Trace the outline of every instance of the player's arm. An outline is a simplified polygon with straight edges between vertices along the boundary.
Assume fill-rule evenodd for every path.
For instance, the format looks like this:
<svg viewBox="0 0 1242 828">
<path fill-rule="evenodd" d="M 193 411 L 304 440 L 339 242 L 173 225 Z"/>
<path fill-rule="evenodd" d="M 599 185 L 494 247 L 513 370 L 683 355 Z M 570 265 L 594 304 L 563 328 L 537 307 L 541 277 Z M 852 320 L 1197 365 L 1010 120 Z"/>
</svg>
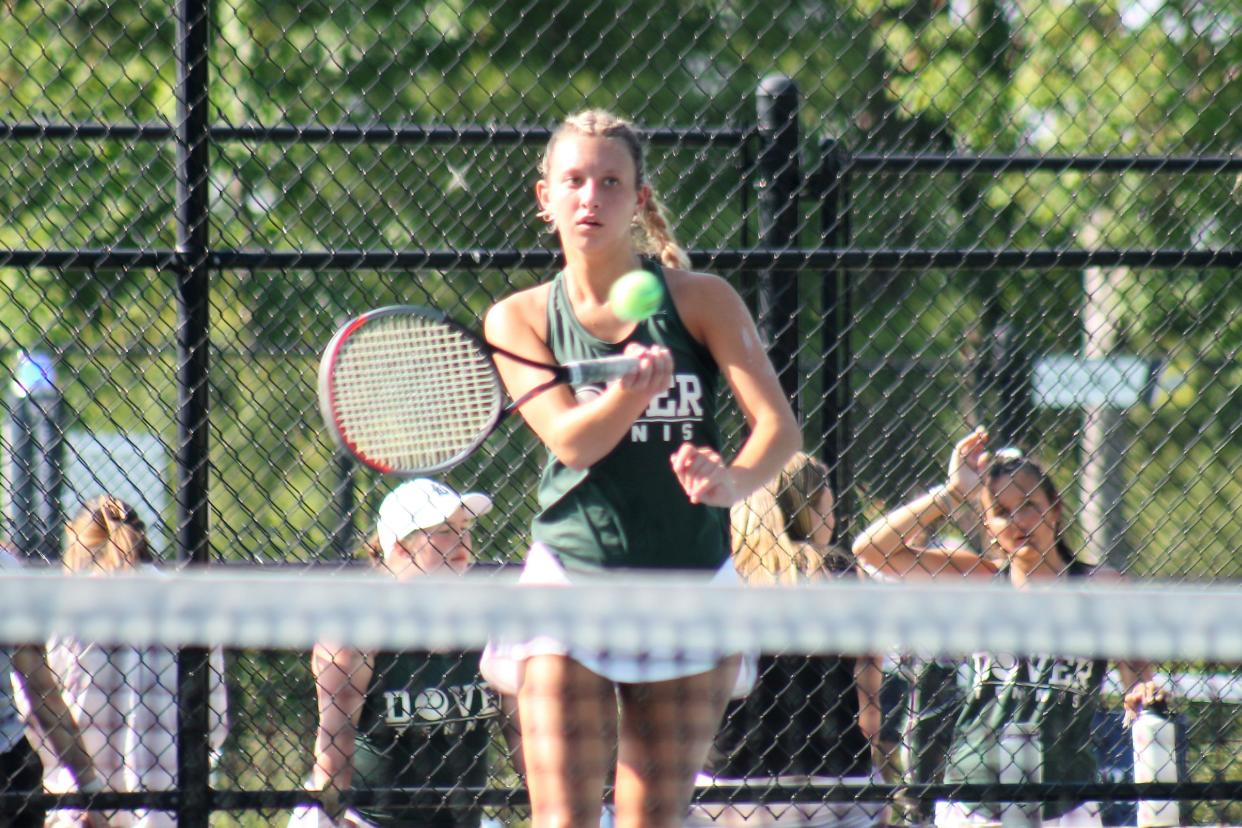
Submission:
<svg viewBox="0 0 1242 828">
<path fill-rule="evenodd" d="M 33 645 L 20 645 L 13 648 L 10 662 L 22 679 L 30 701 L 31 713 L 48 743 L 60 761 L 73 775 L 79 792 L 90 793 L 102 790 L 102 782 L 96 774 L 92 760 L 83 747 L 78 730 L 62 697 L 58 679 L 48 664 L 45 648 Z M 103 815 L 97 812 L 87 812 L 85 818 L 88 825 L 98 828 L 109 824 Z"/>
<path fill-rule="evenodd" d="M 312 651 L 311 664 L 315 682 L 319 720 L 315 743 L 315 760 L 313 772 L 313 787 L 318 790 L 345 790 L 351 785 L 356 729 L 360 718 L 366 690 L 371 678 L 373 667 L 369 660 L 355 650 L 328 644 L 317 644 Z"/>
<path fill-rule="evenodd" d="M 538 395 L 523 405 L 521 412 L 528 425 L 561 462 L 572 468 L 587 468 L 608 454 L 629 432 L 631 425 L 645 410 L 651 399 L 666 390 L 672 383 L 672 359 L 666 348 L 631 345 L 624 352 L 641 360 L 639 369 L 623 378 L 608 384 L 601 395 L 579 403 L 570 387 L 563 384 Z M 536 327 L 546 314 L 547 285 L 509 296 L 491 308 L 484 319 L 484 335 L 488 341 L 522 356 L 549 364 L 555 364 L 556 360 Z M 546 371 L 523 365 L 498 354 L 495 364 L 511 398 L 515 399 L 550 378 Z"/>
<path fill-rule="evenodd" d="M 802 443 L 800 429 L 747 307 L 732 286 L 718 276 L 668 269 L 667 278 L 678 312 L 693 337 L 707 347 L 731 390 L 749 428 L 748 436 L 733 459 L 724 465 L 714 452 L 684 444 L 672 458 L 674 468 L 692 501 L 727 507 L 742 499 L 774 477 Z"/>
</svg>

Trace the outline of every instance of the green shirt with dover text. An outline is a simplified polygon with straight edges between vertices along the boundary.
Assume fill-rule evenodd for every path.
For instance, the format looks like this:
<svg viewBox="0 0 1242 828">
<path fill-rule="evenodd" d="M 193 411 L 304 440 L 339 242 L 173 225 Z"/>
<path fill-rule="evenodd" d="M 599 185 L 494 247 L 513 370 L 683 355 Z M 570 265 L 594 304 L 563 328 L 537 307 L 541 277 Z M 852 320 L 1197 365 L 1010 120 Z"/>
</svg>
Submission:
<svg viewBox="0 0 1242 828">
<path fill-rule="evenodd" d="M 595 570 L 618 568 L 656 569 L 661 568 L 716 570 L 729 557 L 728 510 L 691 503 L 672 471 L 669 458 L 683 442 L 720 450 L 722 440 L 715 420 L 721 375 L 707 348 L 689 335 L 666 289 L 660 309 L 621 342 L 609 343 L 589 334 L 574 315 L 561 272 L 552 283 L 547 307 L 548 345 L 558 362 L 621 354 L 629 342 L 668 347 L 674 359 L 674 384 L 668 391 L 654 398 L 617 446 L 591 467 L 580 471 L 566 466 L 550 453 L 538 489 L 539 510 L 533 525 L 533 537 L 554 553 L 568 569 Z M 572 389 L 580 401 L 603 392 L 603 385 L 584 385 Z M 663 268 L 647 259 L 643 265 L 664 283 Z"/>
</svg>

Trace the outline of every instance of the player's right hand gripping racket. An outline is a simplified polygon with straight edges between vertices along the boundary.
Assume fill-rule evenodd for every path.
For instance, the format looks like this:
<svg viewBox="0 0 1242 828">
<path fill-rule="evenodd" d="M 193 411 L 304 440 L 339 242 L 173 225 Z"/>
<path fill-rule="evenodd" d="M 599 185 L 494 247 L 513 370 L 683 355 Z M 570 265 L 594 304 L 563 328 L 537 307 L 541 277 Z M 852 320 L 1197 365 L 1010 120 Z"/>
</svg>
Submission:
<svg viewBox="0 0 1242 828">
<path fill-rule="evenodd" d="M 318 384 L 320 408 L 328 428 L 340 446 L 371 469 L 400 476 L 418 476 L 444 470 L 467 458 L 510 413 L 534 396 L 560 383 L 604 382 L 620 377 L 638 365 L 635 358 L 617 356 L 552 365 L 524 358 L 490 344 L 437 310 L 418 306 L 390 306 L 369 311 L 344 324 L 332 337 L 320 361 Z M 506 406 L 506 396 L 491 355 L 500 354 L 524 364 L 548 370 L 553 377 Z"/>
</svg>

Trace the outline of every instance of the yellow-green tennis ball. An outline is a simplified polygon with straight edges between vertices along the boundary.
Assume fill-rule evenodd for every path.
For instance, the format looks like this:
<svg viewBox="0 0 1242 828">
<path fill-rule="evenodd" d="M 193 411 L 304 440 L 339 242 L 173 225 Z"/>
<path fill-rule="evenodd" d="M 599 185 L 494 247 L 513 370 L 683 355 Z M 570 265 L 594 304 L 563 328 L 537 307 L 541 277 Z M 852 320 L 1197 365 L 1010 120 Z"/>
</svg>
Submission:
<svg viewBox="0 0 1242 828">
<path fill-rule="evenodd" d="M 639 322 L 647 319 L 657 311 L 662 303 L 664 292 L 661 282 L 653 273 L 643 270 L 634 270 L 623 275 L 614 283 L 609 293 L 609 303 L 615 315 L 623 321 Z"/>
</svg>

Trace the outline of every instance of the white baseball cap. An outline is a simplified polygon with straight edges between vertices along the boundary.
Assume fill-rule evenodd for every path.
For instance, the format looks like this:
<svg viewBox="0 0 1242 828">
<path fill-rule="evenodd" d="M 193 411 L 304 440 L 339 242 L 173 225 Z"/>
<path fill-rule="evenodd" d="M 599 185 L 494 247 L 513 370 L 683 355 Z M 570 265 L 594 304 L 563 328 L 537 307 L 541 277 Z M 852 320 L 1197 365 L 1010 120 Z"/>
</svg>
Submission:
<svg viewBox="0 0 1242 828">
<path fill-rule="evenodd" d="M 385 497 L 379 510 L 377 530 L 381 549 L 386 553 L 391 552 L 398 542 L 417 530 L 429 528 L 444 523 L 460 508 L 464 507 L 475 518 L 489 511 L 493 505 L 491 498 L 485 494 L 475 492 L 460 494 L 451 487 L 433 479 L 419 478 L 404 482 Z"/>
</svg>

